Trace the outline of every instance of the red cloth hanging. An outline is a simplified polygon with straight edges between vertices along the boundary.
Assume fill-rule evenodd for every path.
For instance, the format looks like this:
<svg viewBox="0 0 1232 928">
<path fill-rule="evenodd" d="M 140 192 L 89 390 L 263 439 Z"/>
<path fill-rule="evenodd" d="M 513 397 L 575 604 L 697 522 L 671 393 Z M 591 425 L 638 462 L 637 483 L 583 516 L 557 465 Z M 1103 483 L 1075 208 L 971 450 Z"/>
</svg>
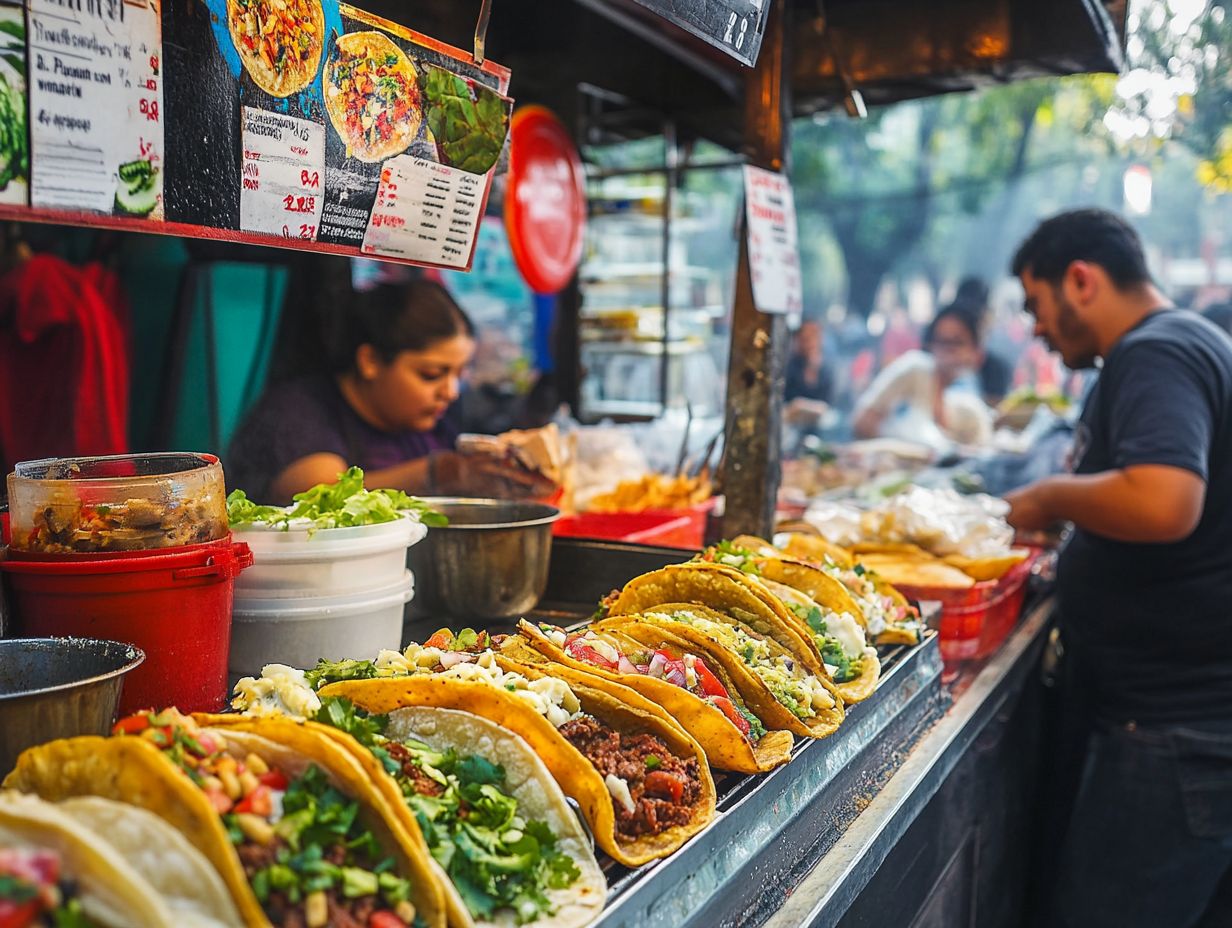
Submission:
<svg viewBox="0 0 1232 928">
<path fill-rule="evenodd" d="M 53 456 L 116 454 L 127 451 L 128 389 L 129 375 L 127 311 L 115 277 L 99 265 L 81 270 L 57 257 L 39 254 L 0 279 L 0 452 L 6 474 L 17 461 Z"/>
</svg>

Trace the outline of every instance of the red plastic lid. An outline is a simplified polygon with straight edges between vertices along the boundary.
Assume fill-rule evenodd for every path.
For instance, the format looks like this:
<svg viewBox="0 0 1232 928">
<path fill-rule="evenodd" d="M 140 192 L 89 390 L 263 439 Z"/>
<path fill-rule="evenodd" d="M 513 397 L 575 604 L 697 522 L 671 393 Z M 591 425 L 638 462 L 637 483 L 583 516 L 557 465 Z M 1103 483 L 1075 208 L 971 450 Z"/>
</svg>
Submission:
<svg viewBox="0 0 1232 928">
<path fill-rule="evenodd" d="M 571 279 L 581 258 L 586 216 L 586 199 L 583 167 L 576 148 L 566 129 L 551 111 L 537 105 L 519 108 L 512 117 L 510 169 L 505 201 L 505 224 L 514 258 L 526 282 L 536 293 L 558 293 Z"/>
</svg>

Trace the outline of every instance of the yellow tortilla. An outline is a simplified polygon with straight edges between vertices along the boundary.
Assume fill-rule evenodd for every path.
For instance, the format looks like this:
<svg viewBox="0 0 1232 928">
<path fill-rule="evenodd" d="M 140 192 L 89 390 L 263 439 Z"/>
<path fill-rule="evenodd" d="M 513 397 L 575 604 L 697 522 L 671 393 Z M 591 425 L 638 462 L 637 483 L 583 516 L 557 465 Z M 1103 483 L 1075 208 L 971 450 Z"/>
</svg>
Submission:
<svg viewBox="0 0 1232 928">
<path fill-rule="evenodd" d="M 271 96 L 284 98 L 303 90 L 314 80 L 320 64 L 324 43 L 325 21 L 320 0 L 227 0 L 227 22 L 232 41 L 247 72 L 257 86 Z"/>
<path fill-rule="evenodd" d="M 828 559 L 841 567 L 850 568 L 855 563 L 850 551 L 832 543 L 820 535 L 797 532 L 792 532 L 782 536 L 776 536 L 777 546 L 785 555 L 807 561 L 823 563 Z"/>
<path fill-rule="evenodd" d="M 514 694 L 484 682 L 443 678 L 431 675 L 336 682 L 320 691 L 322 696 L 343 696 L 370 713 L 385 714 L 414 705 L 469 711 L 521 736 L 544 762 L 564 793 L 578 802 L 600 848 L 625 866 L 637 866 L 670 854 L 708 825 L 714 815 L 716 796 L 713 782 L 701 747 L 661 708 L 632 690 L 622 687 L 618 696 L 591 685 L 570 684 L 584 711 L 621 734 L 650 734 L 660 739 L 676 757 L 697 759 L 701 791 L 687 824 L 668 828 L 658 834 L 629 838 L 617 834 L 613 799 L 600 773 L 550 722 Z M 498 657 L 501 667 L 534 679 L 547 674 L 531 665 Z"/>
<path fill-rule="evenodd" d="M 766 735 L 754 745 L 747 741 L 721 711 L 690 692 L 665 680 L 638 673 L 622 673 L 595 666 L 576 659 L 559 647 L 531 623 L 520 621 L 518 636 L 511 636 L 502 647 L 502 653 L 528 663 L 548 662 L 551 673 L 571 683 L 580 683 L 611 691 L 618 686 L 633 689 L 663 708 L 680 723 L 701 746 L 712 768 L 750 774 L 765 772 L 788 761 L 793 740 L 790 732 L 768 730 Z M 742 693 L 723 667 L 710 660 L 706 664 L 719 678 L 733 701 L 743 705 Z M 640 647 L 660 647 L 642 642 L 634 642 Z"/>
<path fill-rule="evenodd" d="M 404 52 L 383 33 L 370 31 L 343 35 L 337 39 L 326 62 L 323 78 L 326 109 L 334 129 L 347 147 L 347 155 L 369 163 L 382 162 L 405 151 L 416 138 L 423 119 L 423 102 L 416 69 Z M 379 91 L 381 77 L 372 78 L 372 90 L 365 90 L 364 71 L 371 78 L 378 70 L 405 86 L 405 91 L 396 97 L 406 103 L 407 111 L 400 120 L 393 115 L 396 102 L 385 99 Z M 392 133 L 388 138 L 372 139 L 365 134 L 383 114 L 392 124 Z"/>
</svg>

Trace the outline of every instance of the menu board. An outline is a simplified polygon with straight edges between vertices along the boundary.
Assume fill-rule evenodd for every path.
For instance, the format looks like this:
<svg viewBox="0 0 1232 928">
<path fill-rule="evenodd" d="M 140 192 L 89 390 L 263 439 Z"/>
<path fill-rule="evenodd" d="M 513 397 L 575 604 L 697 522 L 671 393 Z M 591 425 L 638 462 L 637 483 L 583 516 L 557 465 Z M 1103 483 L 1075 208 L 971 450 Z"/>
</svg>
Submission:
<svg viewBox="0 0 1232 928">
<path fill-rule="evenodd" d="M 744 169 L 748 247 L 754 302 L 759 310 L 766 313 L 800 313 L 803 307 L 802 281 L 799 257 L 794 199 L 790 181 L 781 174 L 746 165 Z"/>
<path fill-rule="evenodd" d="M 751 67 L 756 63 L 762 42 L 771 0 L 636 0 L 641 4 L 709 43 L 719 48 L 742 63 Z"/>
<path fill-rule="evenodd" d="M 88 211 L 159 220 L 162 216 L 163 113 L 162 104 L 161 18 L 159 0 L 28 0 L 28 66 L 31 206 Z"/>
<path fill-rule="evenodd" d="M 34 218 L 160 230 L 177 234 L 368 256 L 453 269 L 468 269 L 494 173 L 504 155 L 512 107 L 508 70 L 334 0 L 197 0 L 187 3 L 152 0 L 26 0 L 25 8 L 0 0 L 0 214 L 16 219 L 12 208 L 29 204 Z"/>
</svg>

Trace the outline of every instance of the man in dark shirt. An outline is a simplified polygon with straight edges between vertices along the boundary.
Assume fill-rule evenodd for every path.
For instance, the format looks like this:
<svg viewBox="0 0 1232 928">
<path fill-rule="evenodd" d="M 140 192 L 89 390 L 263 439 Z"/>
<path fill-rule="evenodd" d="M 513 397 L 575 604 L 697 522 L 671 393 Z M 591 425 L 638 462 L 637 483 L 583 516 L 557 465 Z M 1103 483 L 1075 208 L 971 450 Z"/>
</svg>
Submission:
<svg viewBox="0 0 1232 928">
<path fill-rule="evenodd" d="M 1011 522 L 1020 529 L 1044 529 L 1065 520 L 1075 528 L 1058 564 L 1057 595 L 1069 686 L 1062 699 L 1069 723 L 1081 719 L 1088 734 L 1082 775 L 1060 849 L 1052 849 L 1058 866 L 1044 925 L 1129 928 L 1232 925 L 1232 556 L 1232 339 L 1196 314 L 1173 309 L 1151 281 L 1137 235 L 1119 217 L 1099 210 L 1080 210 L 1050 218 L 1022 245 L 1014 262 L 1036 330 L 1073 370 L 1103 364 L 1099 381 L 1085 403 L 1073 450 L 1074 474 L 1047 478 L 1009 496 Z"/>
</svg>

